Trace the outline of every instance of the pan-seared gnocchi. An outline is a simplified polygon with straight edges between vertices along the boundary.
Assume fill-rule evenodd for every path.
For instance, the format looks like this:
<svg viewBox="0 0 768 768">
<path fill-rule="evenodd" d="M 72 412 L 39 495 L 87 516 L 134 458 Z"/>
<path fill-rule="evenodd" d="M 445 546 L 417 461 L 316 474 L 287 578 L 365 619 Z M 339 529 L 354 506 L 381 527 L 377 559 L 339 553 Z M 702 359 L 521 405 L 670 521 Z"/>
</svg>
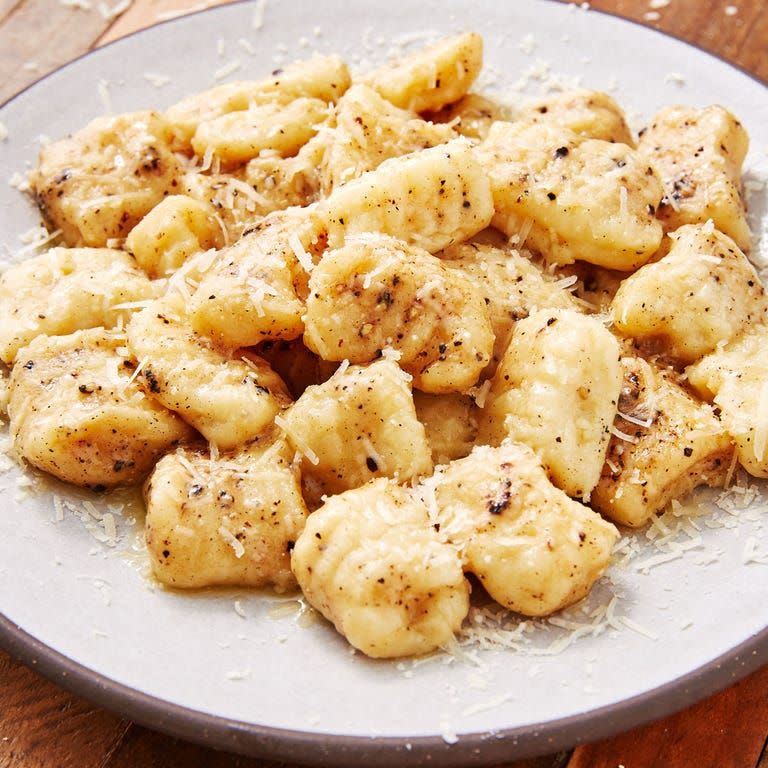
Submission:
<svg viewBox="0 0 768 768">
<path fill-rule="evenodd" d="M 432 120 L 453 124 L 456 131 L 462 135 L 474 139 L 484 139 L 493 123 L 500 120 L 509 121 L 514 119 L 513 110 L 507 105 L 490 99 L 476 93 L 468 93 L 466 96 L 436 112 L 427 114 Z"/>
<path fill-rule="evenodd" d="M 189 96 L 168 109 L 164 116 L 173 131 L 175 145 L 181 149 L 187 149 L 200 125 L 228 114 L 247 110 L 252 107 L 274 104 L 289 104 L 297 99 L 308 98 L 334 103 L 350 86 L 350 76 L 346 64 L 336 56 L 315 56 L 307 60 L 295 63 L 273 73 L 271 77 L 258 81 L 242 81 L 224 84 L 203 92 Z"/>
<path fill-rule="evenodd" d="M 396 106 L 417 112 L 434 111 L 454 102 L 466 94 L 479 74 L 482 66 L 483 42 L 479 34 L 470 32 L 445 39 L 429 47 L 402 58 L 399 62 L 385 65 L 371 74 L 365 81 L 385 98 Z"/>
<path fill-rule="evenodd" d="M 165 277 L 177 270 L 192 256 L 202 251 L 220 248 L 224 245 L 224 234 L 215 217 L 213 207 L 185 195 L 172 195 L 167 197 L 148 213 L 131 231 L 124 246 L 135 258 L 139 266 L 152 278 Z"/>
<path fill-rule="evenodd" d="M 202 123 L 198 126 L 192 139 L 192 145 L 194 152 L 203 158 L 209 152 L 212 158 L 219 160 L 224 168 L 233 169 L 269 150 L 281 156 L 293 155 L 312 138 L 329 114 L 327 104 L 319 99 L 298 98 L 286 104 L 267 104 L 251 107 L 246 110 L 232 112 Z"/>
<path fill-rule="evenodd" d="M 255 355 L 240 350 L 232 353 L 219 349 L 207 339 L 195 333 L 185 312 L 185 301 L 179 294 L 169 294 L 135 315 L 127 327 L 128 346 L 141 366 L 139 373 L 148 395 L 179 415 L 219 449 L 226 450 L 233 449 L 252 439 L 272 423 L 279 411 L 290 403 L 291 399 L 283 382 L 264 360 Z"/>
<path fill-rule="evenodd" d="M 763 323 L 752 328 L 737 338 L 686 369 L 688 382 L 705 400 L 713 402 L 720 410 L 720 420 L 735 442 L 740 462 L 746 470 L 756 477 L 768 477 L 768 327 Z"/>
<path fill-rule="evenodd" d="M 702 109 L 678 106 L 664 108 L 651 118 L 649 125 L 641 132 L 638 148 L 658 172 L 664 184 L 664 197 L 659 206 L 658 215 L 667 231 L 673 231 L 685 224 L 706 223 L 710 218 L 719 230 L 733 239 L 742 250 L 748 251 L 752 242 L 741 194 L 741 167 L 748 149 L 748 135 L 738 119 L 722 106 L 714 105 Z"/>
<path fill-rule="evenodd" d="M 359 84 L 349 89 L 339 101 L 333 119 L 333 126 L 323 160 L 323 191 L 327 194 L 336 187 L 359 176 L 366 171 L 373 170 L 385 160 L 444 143 L 457 136 L 450 126 L 436 124 L 420 119 L 416 113 L 396 107 L 367 85 Z"/>
<path fill-rule="evenodd" d="M 442 538 L 459 549 L 465 569 L 477 576 L 490 595 L 501 604 L 524 615 L 539 616 L 551 613 L 582 598 L 607 566 L 619 531 L 590 509 L 569 498 L 549 482 L 536 455 L 525 445 L 506 441 L 499 447 L 477 446 L 468 457 L 438 468 L 435 475 L 416 489 L 432 512 L 432 519 Z"/>
<path fill-rule="evenodd" d="M 0 275 L 0 360 L 13 369 L 0 379 L 0 411 L 7 405 L 13 451 L 20 459 L 69 483 L 101 490 L 144 482 L 145 538 L 154 577 L 168 588 L 296 588 L 353 646 L 372 658 L 397 658 L 452 647 L 469 611 L 471 583 L 504 609 L 533 617 L 547 616 L 584 598 L 610 566 L 619 526 L 642 527 L 698 486 L 729 484 L 739 465 L 754 476 L 768 477 L 768 301 L 753 264 L 740 175 L 748 143 L 745 128 L 724 107 L 667 107 L 653 116 L 636 141 L 621 106 L 607 94 L 584 87 L 516 103 L 504 103 L 475 89 L 482 66 L 482 38 L 460 33 L 355 77 L 337 56 L 317 56 L 285 66 L 262 79 L 221 84 L 166 108 L 99 118 L 71 136 L 44 147 L 30 178 L 31 193 L 50 229 L 51 248 Z"/>
<path fill-rule="evenodd" d="M 392 360 L 381 360 L 365 367 L 344 365 L 325 383 L 308 387 L 297 401 L 281 418 L 280 422 L 293 446 L 302 456 L 302 466 L 309 501 L 317 502 L 322 494 L 329 495 L 360 486 L 375 477 L 396 477 L 402 482 L 430 473 L 432 469 L 431 453 L 423 425 L 417 418 L 408 375 Z"/>
<path fill-rule="evenodd" d="M 262 437 L 235 452 L 212 457 L 207 448 L 184 447 L 166 455 L 158 462 L 144 489 L 147 512 L 145 534 L 153 574 L 162 583 L 174 588 L 186 588 L 228 585 L 248 587 L 272 585 L 280 591 L 296 586 L 290 565 L 290 552 L 304 527 L 307 511 L 301 494 L 299 473 L 293 462 L 293 452 L 283 437 L 275 439 L 268 431 Z"/>
<path fill-rule="evenodd" d="M 551 278 L 526 255 L 513 248 L 507 247 L 502 248 L 473 242 L 468 242 L 448 247 L 438 254 L 450 269 L 458 271 L 467 281 L 477 287 L 484 299 L 495 338 L 492 361 L 485 371 L 488 376 L 492 375 L 508 347 L 515 323 L 541 308 L 578 309 L 573 297 L 558 280 Z"/>
<path fill-rule="evenodd" d="M 18 350 L 42 334 L 51 336 L 66 335 L 77 330 L 93 327 L 111 328 L 128 319 L 136 308 L 156 297 L 160 290 L 139 270 L 132 256 L 121 251 L 106 249 L 84 248 L 80 249 L 52 248 L 44 254 L 27 260 L 9 269 L 0 276 L 0 359 L 7 364 L 13 363 Z"/>
<path fill-rule="evenodd" d="M 34 466 L 68 482 L 97 489 L 129 484 L 143 480 L 164 452 L 195 435 L 194 430 L 161 404 L 146 396 L 135 379 L 136 363 L 125 351 L 125 334 L 94 328 L 56 337 L 40 335 L 19 351 L 19 359 L 10 376 L 8 409 L 13 447 L 17 454 Z"/>
<path fill-rule="evenodd" d="M 623 281 L 611 305 L 614 327 L 623 335 L 637 340 L 652 352 L 659 351 L 683 363 L 691 363 L 739 335 L 743 329 L 763 318 L 768 307 L 763 286 L 754 267 L 733 241 L 711 225 L 685 225 L 671 235 L 674 242 L 668 254 L 657 262 L 646 265 Z"/>
<path fill-rule="evenodd" d="M 340 186 L 318 204 L 317 212 L 327 228 L 329 245 L 336 247 L 342 245 L 346 236 L 376 232 L 388 234 L 433 252 L 477 234 L 490 223 L 493 213 L 493 204 L 489 182 L 466 139 L 456 139 L 451 142 L 383 162 L 378 168 Z"/>
<path fill-rule="evenodd" d="M 457 393 L 437 394 L 429 394 L 414 390 L 413 397 L 417 418 L 424 426 L 434 465 L 446 463 L 455 459 L 463 458 L 471 452 L 477 438 L 479 409 L 471 396 Z"/>
<path fill-rule="evenodd" d="M 105 247 L 111 239 L 124 239 L 134 226 L 165 197 L 178 189 L 181 166 L 171 149 L 172 128 L 157 112 L 136 112 L 113 117 L 98 118 L 71 137 L 49 144 L 41 150 L 37 166 L 30 175 L 31 186 L 41 211 L 53 228 L 60 229 L 67 246 Z"/>
<path fill-rule="evenodd" d="M 353 646 L 374 658 L 387 658 L 427 653 L 438 649 L 451 641 L 469 610 L 469 585 L 463 575 L 461 561 L 454 547 L 443 542 L 433 526 L 425 506 L 407 489 L 392 480 L 380 477 L 360 487 L 329 498 L 322 507 L 311 515 L 292 552 L 292 569 L 307 600 L 328 619 Z"/>
<path fill-rule="evenodd" d="M 620 351 L 618 342 L 599 320 L 573 310 L 540 310 L 516 324 L 509 346 L 493 379 L 480 419 L 480 439 L 495 446 L 507 438 L 530 446 L 538 452 L 552 481 L 571 496 L 587 499 L 600 477 L 608 446 L 611 425 L 616 413 L 621 384 Z"/>
<path fill-rule="evenodd" d="M 216 340 L 223 345 L 233 347 L 254 345 L 267 339 L 295 339 L 304 331 L 306 285 L 312 257 L 305 249 L 312 250 L 312 240 L 318 237 L 312 214 L 301 209 L 278 212 L 266 218 L 249 231 L 235 244 L 218 252 L 212 266 L 202 277 L 190 303 L 191 322 L 195 330 Z M 299 257 L 306 259 L 303 265 Z"/>
<path fill-rule="evenodd" d="M 594 508 L 617 523 L 634 527 L 642 526 L 673 499 L 685 496 L 698 485 L 721 486 L 730 467 L 733 454 L 733 440 L 725 424 L 718 420 L 709 406 L 696 401 L 668 376 L 641 358 L 622 358 L 623 379 L 619 407 L 602 475 L 592 495 L 592 503 Z"/>
<path fill-rule="evenodd" d="M 398 351 L 400 366 L 413 376 L 415 388 L 434 393 L 465 390 L 474 384 L 490 359 L 493 345 L 493 334 L 481 292 L 445 266 L 440 260 L 421 249 L 380 234 L 348 239 L 344 248 L 328 251 L 310 277 L 305 319 L 305 344 L 323 358 L 361 363 L 376 359 L 386 346 Z"/>
<path fill-rule="evenodd" d="M 492 126 L 486 139 L 477 149 L 477 155 L 491 179 L 495 211 L 493 224 L 509 235 L 518 235 L 522 242 L 552 262 L 564 264 L 583 261 L 614 269 L 633 270 L 645 263 L 658 248 L 662 238 L 662 226 L 654 215 L 664 192 L 657 174 L 643 156 L 624 144 L 583 138 L 567 128 L 549 123 L 499 122 Z"/>
<path fill-rule="evenodd" d="M 635 143 L 621 108 L 611 97 L 604 93 L 585 89 L 576 89 L 532 101 L 521 110 L 517 117 L 523 121 L 535 123 L 546 123 L 566 128 L 586 138 L 622 143 L 634 148 Z"/>
</svg>

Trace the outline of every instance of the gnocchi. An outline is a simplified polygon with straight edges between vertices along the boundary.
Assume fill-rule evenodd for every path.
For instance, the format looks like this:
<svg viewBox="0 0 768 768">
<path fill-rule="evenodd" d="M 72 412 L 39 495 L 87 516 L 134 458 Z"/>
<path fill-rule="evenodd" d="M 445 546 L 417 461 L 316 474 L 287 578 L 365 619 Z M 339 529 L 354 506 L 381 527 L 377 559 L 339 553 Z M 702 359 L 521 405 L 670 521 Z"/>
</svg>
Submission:
<svg viewBox="0 0 768 768">
<path fill-rule="evenodd" d="M 439 468 L 432 479 L 416 491 L 423 494 L 427 506 L 433 503 L 441 535 L 461 551 L 465 569 L 478 577 L 485 588 L 497 602 L 524 615 L 539 616 L 548 614 L 582 598 L 607 566 L 618 531 L 594 512 L 551 485 L 533 451 L 524 445 L 506 442 L 499 447 L 477 446 L 468 457 Z"/>
<path fill-rule="evenodd" d="M 183 149 L 188 148 L 200 125 L 228 114 L 247 110 L 249 107 L 273 104 L 289 104 L 296 99 L 305 98 L 319 99 L 325 102 L 335 102 L 350 86 L 350 75 L 346 64 L 335 56 L 315 56 L 273 72 L 271 77 L 260 81 L 242 81 L 224 84 L 204 92 L 192 95 L 175 104 L 165 112 L 165 117 L 174 135 L 174 146 Z"/>
<path fill-rule="evenodd" d="M 154 579 L 175 590 L 219 586 L 295 588 L 356 648 L 376 659 L 429 653 L 452 645 L 469 612 L 472 578 L 503 608 L 527 616 L 547 616 L 584 598 L 609 567 L 620 526 L 642 527 L 697 486 L 729 484 L 738 464 L 754 476 L 768 477 L 768 326 L 765 290 L 752 263 L 740 174 L 749 139 L 740 121 L 723 107 L 669 107 L 656 114 L 636 139 L 620 106 L 606 93 L 580 88 L 508 105 L 474 90 L 484 59 L 482 38 L 472 31 L 450 37 L 357 77 L 337 56 L 317 56 L 283 67 L 260 80 L 225 83 L 166 108 L 99 118 L 71 136 L 44 147 L 30 176 L 30 190 L 50 230 L 51 248 L 0 275 L 0 358 L 12 371 L 0 380 L 0 407 L 7 408 L 15 456 L 64 481 L 98 490 L 144 482 L 145 540 Z"/>
<path fill-rule="evenodd" d="M 686 369 L 687 378 L 691 386 L 707 401 L 712 401 L 721 411 L 720 419 L 730 435 L 735 440 L 739 461 L 753 476 L 768 477 L 768 427 L 765 422 L 768 408 L 768 329 L 764 323 L 751 329 Z"/>
<path fill-rule="evenodd" d="M 384 65 L 369 76 L 366 81 L 385 98 L 398 107 L 419 112 L 439 109 L 458 100 L 465 95 L 479 74 L 482 66 L 483 44 L 482 39 L 478 34 L 470 32 L 448 38 L 405 57 L 397 63 Z"/>
<path fill-rule="evenodd" d="M 41 211 L 53 227 L 60 230 L 67 246 L 105 247 L 112 239 L 124 239 L 134 226 L 166 196 L 178 189 L 181 166 L 171 149 L 171 127 L 158 112 L 139 112 L 112 117 L 98 118 L 71 137 L 48 145 L 41 150 L 37 166 L 30 175 L 30 183 Z"/>
<path fill-rule="evenodd" d="M 40 335 L 60 336 L 91 327 L 112 328 L 127 320 L 136 308 L 156 297 L 158 290 L 140 270 L 131 256 L 119 250 L 84 248 L 80 249 L 52 248 L 46 253 L 18 264 L 0 275 L 0 359 L 7 364 L 12 364 L 19 350 Z"/>
<path fill-rule="evenodd" d="M 282 591 L 296 586 L 290 565 L 291 549 L 303 530 L 307 512 L 301 493 L 298 471 L 292 462 L 293 454 L 283 437 L 275 439 L 267 433 L 238 451 L 212 458 L 206 448 L 183 447 L 163 457 L 157 464 L 145 486 L 146 516 L 145 536 L 153 574 L 162 583 L 174 588 L 193 588 L 227 585 L 255 587 L 269 584 Z"/>
<path fill-rule="evenodd" d="M 316 231 L 311 214 L 301 210 L 278 212 L 266 218 L 233 245 L 217 253 L 215 261 L 202 277 L 191 299 L 190 312 L 192 326 L 198 332 L 214 339 L 224 346 L 235 347 L 254 345 L 267 339 L 295 339 L 303 333 L 307 276 L 306 268 L 298 261 L 297 254 L 304 255 Z"/>
<path fill-rule="evenodd" d="M 424 121 L 413 112 L 397 108 L 370 87 L 360 84 L 351 87 L 339 101 L 333 118 L 334 126 L 322 161 L 323 191 L 327 194 L 333 189 L 377 167 L 385 160 L 444 143 L 457 136 L 451 127 Z"/>
<path fill-rule="evenodd" d="M 663 194 L 659 177 L 641 154 L 624 144 L 584 138 L 565 128 L 547 123 L 514 123 L 496 122 L 476 153 L 490 176 L 495 206 L 494 225 L 509 235 L 518 235 L 523 243 L 555 263 L 568 264 L 578 260 L 618 270 L 633 270 L 645 263 L 661 244 L 662 226 L 654 216 Z"/>
<path fill-rule="evenodd" d="M 631 147 L 636 145 L 621 108 L 611 97 L 604 93 L 585 89 L 576 89 L 533 101 L 526 105 L 518 116 L 521 120 L 536 123 L 546 123 L 566 128 L 586 138 L 622 143 Z"/>
<path fill-rule="evenodd" d="M 702 109 L 678 106 L 665 108 L 655 115 L 641 134 L 637 147 L 649 160 L 664 181 L 664 196 L 659 206 L 658 214 L 667 231 L 674 231 L 684 224 L 705 224 L 710 218 L 719 230 L 733 239 L 742 250 L 749 251 L 751 239 L 741 195 L 740 171 L 748 148 L 748 136 L 738 119 L 723 107 L 713 105 Z"/>
<path fill-rule="evenodd" d="M 432 472 L 431 455 L 424 428 L 417 418 L 408 377 L 392 360 L 381 360 L 366 367 L 358 366 L 340 367 L 329 380 L 322 384 L 308 387 L 281 420 L 289 441 L 302 456 L 303 473 L 307 486 L 308 500 L 315 502 L 323 495 L 329 495 L 360 486 L 377 477 L 395 477 L 402 482 Z"/>
<path fill-rule="evenodd" d="M 614 325 L 621 334 L 635 339 L 652 351 L 659 351 L 683 363 L 691 363 L 739 335 L 740 331 L 764 317 L 767 308 L 765 292 L 755 269 L 738 247 L 728 236 L 706 225 L 685 225 L 671 235 L 673 244 L 669 253 L 657 262 L 646 265 L 623 281 L 614 298 L 611 307 Z"/>
<path fill-rule="evenodd" d="M 493 343 L 492 330 L 480 292 L 444 266 L 439 259 L 420 249 L 380 234 L 347 239 L 345 247 L 327 252 L 310 277 L 305 320 L 305 344 L 323 358 L 361 363 L 373 360 L 388 346 L 398 351 L 400 366 L 414 377 L 414 387 L 429 392 L 462 391 L 474 384 L 490 359 Z"/>
<path fill-rule="evenodd" d="M 172 195 L 167 197 L 150 211 L 131 231 L 126 240 L 125 247 L 135 258 L 139 266 L 152 278 L 166 277 L 176 271 L 192 256 L 202 251 L 221 248 L 225 240 L 220 226 L 214 217 L 212 208 L 192 198 L 182 195 Z"/>
<path fill-rule="evenodd" d="M 352 645 L 373 658 L 387 658 L 427 653 L 447 644 L 459 628 L 469 609 L 469 585 L 462 573 L 461 562 L 454 548 L 442 542 L 430 523 L 426 508 L 405 489 L 391 480 L 380 478 L 332 497 L 311 516 L 292 553 L 292 569 L 308 601 L 337 627 Z"/>
<path fill-rule="evenodd" d="M 8 408 L 11 436 L 15 451 L 31 464 L 67 482 L 102 490 L 143 480 L 163 453 L 193 436 L 195 432 L 173 413 L 144 395 L 135 379 L 136 362 L 117 353 L 125 344 L 125 335 L 95 328 L 56 337 L 40 335 L 19 352 L 19 361 L 10 376 Z"/>
<path fill-rule="evenodd" d="M 223 450 L 233 449 L 251 440 L 272 423 L 277 413 L 291 401 L 283 382 L 261 358 L 248 352 L 227 354 L 193 331 L 186 315 L 183 297 L 176 294 L 166 296 L 135 315 L 127 327 L 128 346 L 141 366 L 139 374 L 149 396 L 173 411 L 195 428 L 211 443 Z"/>
<path fill-rule="evenodd" d="M 620 349 L 615 339 L 599 320 L 570 310 L 540 310 L 516 324 L 512 338 L 493 380 L 480 420 L 480 439 L 497 446 L 506 437 L 536 449 L 547 472 L 555 484 L 571 496 L 587 499 L 600 477 L 608 446 L 611 424 L 616 413 L 621 384 Z"/>
<path fill-rule="evenodd" d="M 602 475 L 592 495 L 593 507 L 617 523 L 634 527 L 642 526 L 673 499 L 683 497 L 698 485 L 720 486 L 725 479 L 733 457 L 733 438 L 707 405 L 696 401 L 672 380 L 641 358 L 622 358 L 623 380 L 618 412 Z"/>
<path fill-rule="evenodd" d="M 489 182 L 473 155 L 470 145 L 463 139 L 456 139 L 448 143 L 385 161 L 375 169 L 339 187 L 319 203 L 317 211 L 327 229 L 329 246 L 340 247 L 347 236 L 376 232 L 390 235 L 433 252 L 477 234 L 491 222 L 493 207 Z"/>
</svg>

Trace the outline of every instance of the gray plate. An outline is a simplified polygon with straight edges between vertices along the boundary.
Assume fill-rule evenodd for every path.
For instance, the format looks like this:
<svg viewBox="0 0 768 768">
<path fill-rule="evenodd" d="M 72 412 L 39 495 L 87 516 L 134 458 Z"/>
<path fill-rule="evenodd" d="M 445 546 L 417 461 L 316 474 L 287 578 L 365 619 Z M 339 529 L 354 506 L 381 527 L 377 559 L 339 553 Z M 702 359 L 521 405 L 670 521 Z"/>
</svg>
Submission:
<svg viewBox="0 0 768 768">
<path fill-rule="evenodd" d="M 425 663 L 381 663 L 350 654 L 343 640 L 322 622 L 310 622 L 284 598 L 262 593 L 216 591 L 184 596 L 154 588 L 142 575 L 142 556 L 133 550 L 136 525 L 118 515 L 120 540 L 111 548 L 91 536 L 98 523 L 70 513 L 56 523 L 52 495 L 72 500 L 77 509 L 87 496 L 44 483 L 20 492 L 15 468 L 2 475 L 0 539 L 0 640 L 10 651 L 61 684 L 152 727 L 212 745 L 264 756 L 337 765 L 486 764 L 548 751 L 600 737 L 671 712 L 734 681 L 768 660 L 768 542 L 764 538 L 762 500 L 757 496 L 747 510 L 716 509 L 694 520 L 666 518 L 673 535 L 659 547 L 642 533 L 629 537 L 614 566 L 587 601 L 564 617 L 583 635 L 567 646 L 571 632 L 547 622 L 532 622 L 512 635 L 509 650 L 466 649 L 457 657 L 437 657 Z M 743 119 L 755 147 L 747 163 L 751 180 L 768 177 L 768 106 L 763 85 L 695 48 L 609 16 L 534 0 L 506 4 L 449 0 L 399 3 L 397 18 L 386 3 L 329 1 L 268 5 L 261 30 L 252 29 L 254 5 L 241 3 L 160 25 L 88 55 L 39 82 L 0 109 L 11 137 L 0 145 L 0 179 L 34 161 L 37 135 L 59 137 L 105 111 L 96 83 L 105 81 L 115 111 L 166 106 L 181 96 L 213 85 L 213 72 L 238 60 L 237 78 L 256 77 L 314 48 L 341 53 L 359 67 L 384 57 L 392 40 L 404 46 L 411 31 L 435 35 L 472 27 L 486 37 L 485 88 L 519 98 L 521 89 L 533 94 L 581 78 L 584 85 L 610 90 L 637 123 L 663 104 L 724 102 Z M 6 186 L 0 211 L 0 243 L 18 249 L 17 233 L 38 222 L 25 200 Z M 766 193 L 751 184 L 753 221 L 758 227 L 765 221 Z M 144 73 L 168 75 L 171 81 L 160 89 L 151 86 Z M 257 53 L 251 55 L 238 39 L 245 38 Z"/>
</svg>

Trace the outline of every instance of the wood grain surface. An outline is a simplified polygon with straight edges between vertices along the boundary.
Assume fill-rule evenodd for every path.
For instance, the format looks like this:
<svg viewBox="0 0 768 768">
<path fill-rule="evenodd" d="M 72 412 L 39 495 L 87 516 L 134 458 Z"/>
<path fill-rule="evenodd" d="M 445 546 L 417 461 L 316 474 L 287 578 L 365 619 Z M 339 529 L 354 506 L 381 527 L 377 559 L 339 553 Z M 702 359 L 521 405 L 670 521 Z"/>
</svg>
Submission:
<svg viewBox="0 0 768 768">
<path fill-rule="evenodd" d="M 235 768 L 268 768 L 277 764 L 217 752 L 155 733 L 96 707 L 60 689 L 0 651 L 0 768 Z M 683 712 L 600 743 L 580 747 L 571 752 L 508 764 L 504 768 L 741 768 L 768 768 L 768 667 L 745 680 Z M 126 10 L 118 0 L 0 0 L 0 102 L 5 100 L 51 70 L 98 45 L 177 14 L 220 4 L 227 0 L 134 0 Z M 594 0 L 592 7 L 618 14 L 670 33 L 701 46 L 768 82 L 768 0 L 673 0 L 661 8 L 652 9 L 650 0 Z"/>
</svg>

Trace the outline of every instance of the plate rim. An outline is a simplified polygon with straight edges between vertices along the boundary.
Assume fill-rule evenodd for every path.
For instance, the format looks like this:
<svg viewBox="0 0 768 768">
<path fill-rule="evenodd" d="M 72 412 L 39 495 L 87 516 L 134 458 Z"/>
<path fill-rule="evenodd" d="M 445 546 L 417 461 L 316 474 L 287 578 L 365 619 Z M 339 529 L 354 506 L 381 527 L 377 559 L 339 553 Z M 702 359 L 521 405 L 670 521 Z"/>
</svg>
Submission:
<svg viewBox="0 0 768 768">
<path fill-rule="evenodd" d="M 53 683 L 70 692 L 148 728 L 202 745 L 252 756 L 289 761 L 309 765 L 358 768 L 362 760 L 372 767 L 390 765 L 395 754 L 402 768 L 428 763 L 436 768 L 451 768 L 466 765 L 488 765 L 511 759 L 529 758 L 603 739 L 672 714 L 730 686 L 768 663 L 768 626 L 717 657 L 682 676 L 622 701 L 554 720 L 487 732 L 474 732 L 463 735 L 452 745 L 439 736 L 397 737 L 354 736 L 279 728 L 241 721 L 195 710 L 134 689 L 67 657 L 23 629 L 0 612 L 0 648 Z M 251 4 L 255 0 L 233 0 L 225 4 L 199 9 L 175 18 L 162 20 L 83 53 L 37 79 L 1 103 L 0 110 L 46 80 L 96 52 L 117 45 L 152 28 L 172 24 L 191 16 L 219 11 L 230 6 Z M 768 89 L 768 81 L 719 55 L 681 37 L 609 11 L 590 7 L 589 12 L 600 14 L 691 47 Z M 569 0 L 534 0 L 570 6 Z"/>
<path fill-rule="evenodd" d="M 0 613 L 0 647 L 31 669 L 73 693 L 151 729 L 209 747 L 223 749 L 245 755 L 296 762 L 307 765 L 358 768 L 362 764 L 385 768 L 396 754 L 402 768 L 427 764 L 441 768 L 455 768 L 468 765 L 490 765 L 513 759 L 522 759 L 570 748 L 583 743 L 600 740 L 672 714 L 745 678 L 768 662 L 768 626 L 735 647 L 685 675 L 637 695 L 612 704 L 548 722 L 462 735 L 456 743 L 449 744 L 440 736 L 367 737 L 284 729 L 236 720 L 195 710 L 134 689 L 91 669 L 43 643 Z"/>
</svg>

